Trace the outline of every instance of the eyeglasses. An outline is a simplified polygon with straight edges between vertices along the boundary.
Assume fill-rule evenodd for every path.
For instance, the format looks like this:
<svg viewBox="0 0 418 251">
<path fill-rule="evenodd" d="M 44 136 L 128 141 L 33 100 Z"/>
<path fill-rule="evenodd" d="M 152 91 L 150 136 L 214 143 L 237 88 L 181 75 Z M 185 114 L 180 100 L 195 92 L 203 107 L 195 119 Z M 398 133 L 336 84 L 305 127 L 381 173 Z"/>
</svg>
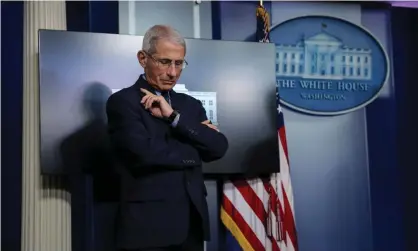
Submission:
<svg viewBox="0 0 418 251">
<path fill-rule="evenodd" d="M 174 67 L 177 69 L 185 69 L 188 64 L 186 60 L 175 60 L 167 59 L 161 58 L 163 59 L 156 58 L 148 53 L 144 51 L 144 55 L 145 54 L 156 62 L 157 66 L 163 69 L 167 69 L 172 65 L 174 64 Z"/>
</svg>

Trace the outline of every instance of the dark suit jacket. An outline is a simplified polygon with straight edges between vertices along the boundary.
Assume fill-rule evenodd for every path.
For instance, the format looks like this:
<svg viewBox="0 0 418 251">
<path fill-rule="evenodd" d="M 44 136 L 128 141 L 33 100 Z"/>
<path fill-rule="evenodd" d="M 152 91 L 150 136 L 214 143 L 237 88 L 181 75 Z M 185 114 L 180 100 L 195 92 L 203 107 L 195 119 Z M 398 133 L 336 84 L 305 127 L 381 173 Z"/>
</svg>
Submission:
<svg viewBox="0 0 418 251">
<path fill-rule="evenodd" d="M 194 205 L 201 216 L 205 241 L 210 239 L 208 212 L 205 187 L 202 172 L 202 161 L 207 162 L 219 159 L 227 152 L 228 142 L 224 135 L 200 123 L 208 118 L 201 102 L 187 95 L 170 91 L 172 107 L 181 113 L 177 127 L 173 128 L 165 121 L 154 117 L 146 110 L 140 102 L 144 95 L 139 88 L 144 88 L 155 93 L 153 89 L 141 76 L 134 85 L 111 95 L 107 102 L 108 130 L 117 161 L 122 184 L 121 205 L 117 233 L 117 240 L 119 248 L 141 248 L 179 244 L 185 240 L 188 232 L 190 209 L 190 202 Z"/>
</svg>

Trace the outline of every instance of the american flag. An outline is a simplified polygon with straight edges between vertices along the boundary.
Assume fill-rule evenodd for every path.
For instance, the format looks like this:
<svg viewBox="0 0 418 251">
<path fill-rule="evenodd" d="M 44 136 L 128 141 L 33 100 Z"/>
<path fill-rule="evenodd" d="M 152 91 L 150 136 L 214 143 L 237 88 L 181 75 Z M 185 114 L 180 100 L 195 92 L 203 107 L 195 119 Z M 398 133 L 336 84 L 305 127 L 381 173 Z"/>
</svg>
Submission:
<svg viewBox="0 0 418 251">
<path fill-rule="evenodd" d="M 229 180 L 224 183 L 222 204 L 221 211 L 221 219 L 228 231 L 228 235 L 232 235 L 235 242 L 230 242 L 227 250 L 260 251 L 297 251 L 298 249 L 294 215 L 293 196 L 290 174 L 289 162 L 285 128 L 282 110 L 280 104 L 279 92 L 277 88 L 276 94 L 277 98 L 278 144 L 280 163 L 280 172 L 271 174 L 269 177 L 260 177 L 248 179 L 239 179 Z M 269 23 L 270 19 L 266 9 L 262 6 L 257 7 L 257 41 L 262 42 L 269 42 Z M 240 247 L 233 247 L 234 244 Z"/>
</svg>

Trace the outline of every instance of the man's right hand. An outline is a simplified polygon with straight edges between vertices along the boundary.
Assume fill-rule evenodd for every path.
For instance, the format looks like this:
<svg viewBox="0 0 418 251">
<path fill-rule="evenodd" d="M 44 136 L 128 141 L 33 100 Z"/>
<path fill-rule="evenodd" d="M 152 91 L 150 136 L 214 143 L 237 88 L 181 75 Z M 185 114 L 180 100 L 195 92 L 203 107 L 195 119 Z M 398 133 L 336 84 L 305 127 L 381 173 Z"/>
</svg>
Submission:
<svg viewBox="0 0 418 251">
<path fill-rule="evenodd" d="M 152 93 L 145 89 L 141 88 L 140 90 L 146 95 L 142 98 L 141 102 L 144 106 L 146 110 L 150 111 L 153 116 L 159 118 L 168 118 L 173 112 L 173 110 L 169 103 L 162 96 L 158 96 Z"/>
<path fill-rule="evenodd" d="M 215 125 L 211 124 L 210 120 L 208 120 L 201 122 L 201 123 L 207 126 L 212 129 L 216 130 L 217 132 L 221 132 L 220 131 Z"/>
</svg>

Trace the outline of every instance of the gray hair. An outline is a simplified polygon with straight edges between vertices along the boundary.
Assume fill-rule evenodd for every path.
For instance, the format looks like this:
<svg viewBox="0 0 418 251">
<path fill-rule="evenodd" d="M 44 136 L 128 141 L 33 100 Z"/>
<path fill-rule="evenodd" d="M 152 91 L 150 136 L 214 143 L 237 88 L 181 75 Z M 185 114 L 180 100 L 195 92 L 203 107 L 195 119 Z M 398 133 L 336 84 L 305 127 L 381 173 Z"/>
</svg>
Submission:
<svg viewBox="0 0 418 251">
<path fill-rule="evenodd" d="M 186 52 L 186 44 L 185 40 L 179 32 L 173 28 L 169 26 L 163 25 L 155 25 L 148 29 L 143 38 L 142 50 L 152 55 L 152 54 L 156 53 L 156 45 L 158 41 L 163 39 L 182 46 L 185 50 Z"/>
</svg>

